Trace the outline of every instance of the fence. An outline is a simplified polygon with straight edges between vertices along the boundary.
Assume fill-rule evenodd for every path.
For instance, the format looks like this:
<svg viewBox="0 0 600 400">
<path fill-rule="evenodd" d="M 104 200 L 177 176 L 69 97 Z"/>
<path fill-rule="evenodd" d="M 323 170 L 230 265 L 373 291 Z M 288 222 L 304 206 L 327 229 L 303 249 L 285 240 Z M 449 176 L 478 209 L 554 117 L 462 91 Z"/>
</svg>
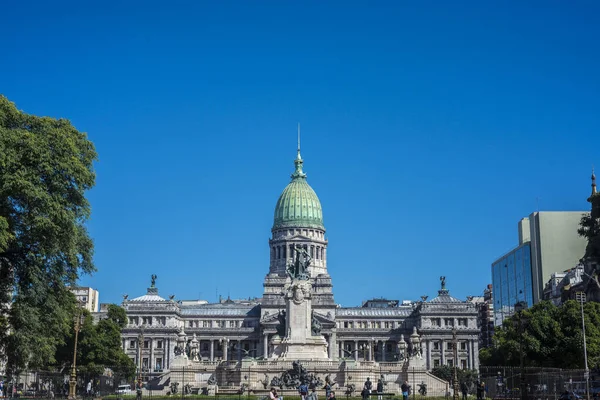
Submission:
<svg viewBox="0 0 600 400">
<path fill-rule="evenodd" d="M 586 392 L 586 379 L 585 370 L 579 369 L 534 368 L 528 367 L 522 370 L 518 367 L 481 367 L 479 371 L 480 380 L 485 384 L 486 396 L 493 399 L 505 399 L 520 398 L 520 393 L 522 386 L 527 392 L 527 398 L 546 400 L 557 399 L 566 391 L 585 396 Z M 598 393 L 600 386 L 600 376 L 595 373 L 591 373 L 589 382 L 591 395 Z"/>
<path fill-rule="evenodd" d="M 231 398 L 262 399 L 271 386 L 271 381 L 278 373 L 272 365 L 258 365 L 246 370 L 239 365 L 227 365 L 221 366 L 204 366 L 200 368 L 184 368 L 177 371 L 142 371 L 143 398 L 163 397 L 168 394 L 173 398 L 196 397 L 206 394 L 206 382 L 211 376 L 218 381 L 217 399 Z M 519 399 L 521 387 L 525 388 L 528 400 L 558 400 L 565 391 L 573 392 L 586 397 L 586 378 L 584 370 L 541 368 L 495 367 L 481 367 L 471 379 L 477 379 L 485 385 L 485 397 L 489 399 Z M 347 368 L 338 363 L 338 368 L 315 369 L 314 374 L 322 380 L 328 375 L 337 385 L 332 388 L 339 398 L 360 396 L 360 389 L 366 377 L 370 377 L 375 387 L 378 377 L 387 381 L 385 391 L 398 394 L 396 386 L 407 380 L 411 388 L 411 398 L 451 396 L 452 383 L 447 384 L 432 376 L 411 368 L 395 371 L 392 365 L 376 366 L 359 364 Z M 24 371 L 10 380 L 4 380 L 2 396 L 29 398 L 67 398 L 69 388 L 70 368 Z M 123 371 L 116 367 L 77 367 L 76 393 L 80 398 L 105 397 L 119 393 L 119 398 L 131 396 L 135 398 L 135 385 L 139 372 Z M 600 393 L 600 374 L 592 371 L 589 383 L 591 397 Z M 285 390 L 286 398 L 297 393 L 292 387 Z M 418 390 L 423 383 L 427 388 L 427 396 L 423 396 Z M 467 382 L 471 389 L 470 394 L 475 394 L 475 382 Z M 324 390 L 318 386 L 319 397 L 323 398 Z M 348 386 L 356 386 L 356 392 L 348 391 Z M 179 383 L 174 387 L 170 386 L 175 382 Z"/>
</svg>

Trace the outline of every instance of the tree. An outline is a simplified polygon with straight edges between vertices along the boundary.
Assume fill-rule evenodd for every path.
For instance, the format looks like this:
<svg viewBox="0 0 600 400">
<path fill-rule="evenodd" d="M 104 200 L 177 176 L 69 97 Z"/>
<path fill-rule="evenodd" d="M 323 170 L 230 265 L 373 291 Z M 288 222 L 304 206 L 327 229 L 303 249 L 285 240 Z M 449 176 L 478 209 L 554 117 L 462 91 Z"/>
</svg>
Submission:
<svg viewBox="0 0 600 400">
<path fill-rule="evenodd" d="M 478 370 L 463 369 L 457 368 L 457 378 L 460 383 L 465 382 L 469 388 L 473 389 L 473 385 L 478 379 Z M 450 383 L 454 380 L 454 368 L 451 366 L 445 365 L 433 367 L 431 373 L 439 378 L 443 379 Z"/>
<path fill-rule="evenodd" d="M 519 316 L 515 315 L 505 320 L 501 327 L 496 328 L 494 336 L 494 346 L 479 353 L 481 365 L 519 366 L 521 345 L 523 349 L 523 357 L 525 366 L 564 368 L 584 368 L 584 362 L 582 326 L 580 305 L 577 301 L 571 300 L 558 307 L 547 301 L 541 302 L 528 309 L 523 311 L 521 323 L 519 328 Z M 586 322 L 586 339 L 588 355 L 588 364 L 590 368 L 600 367 L 600 303 L 591 302 L 584 305 L 584 311 Z"/>
<path fill-rule="evenodd" d="M 93 164 L 97 156 L 93 145 L 84 134 L 75 129 L 68 120 L 33 116 L 20 111 L 5 96 L 0 96 L 0 316 L 0 348 L 7 357 L 9 374 L 25 367 L 38 367 L 53 363 L 57 347 L 72 328 L 75 307 L 73 298 L 68 291 L 68 286 L 74 285 L 81 274 L 93 272 L 93 244 L 84 225 L 90 214 L 90 206 L 84 195 L 95 183 Z"/>
<path fill-rule="evenodd" d="M 77 365 L 89 375 L 93 377 L 101 375 L 105 368 L 111 368 L 116 374 L 126 377 L 132 377 L 135 373 L 135 364 L 122 350 L 121 332 L 126 324 L 126 314 L 124 309 L 111 303 L 108 307 L 107 316 L 94 323 L 93 317 L 87 310 L 83 310 L 83 321 L 79 334 L 77 352 Z M 56 360 L 61 365 L 71 367 L 74 345 L 74 333 L 70 333 L 64 340 L 62 345 L 57 350 Z"/>
</svg>

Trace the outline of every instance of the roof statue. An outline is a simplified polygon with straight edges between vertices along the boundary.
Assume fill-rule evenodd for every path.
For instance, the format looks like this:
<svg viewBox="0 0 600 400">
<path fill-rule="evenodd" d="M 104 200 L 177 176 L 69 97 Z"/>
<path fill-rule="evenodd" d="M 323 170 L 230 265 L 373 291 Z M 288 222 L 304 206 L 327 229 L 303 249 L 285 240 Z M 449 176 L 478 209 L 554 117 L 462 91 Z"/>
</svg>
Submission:
<svg viewBox="0 0 600 400">
<path fill-rule="evenodd" d="M 446 288 L 446 284 L 445 286 L 446 281 L 446 277 L 444 276 L 440 276 L 441 286 L 441 290 L 445 290 Z"/>
<path fill-rule="evenodd" d="M 155 286 L 157 277 L 157 275 L 153 274 L 152 274 L 151 277 L 151 286 L 149 287 L 153 288 L 157 287 Z"/>
</svg>

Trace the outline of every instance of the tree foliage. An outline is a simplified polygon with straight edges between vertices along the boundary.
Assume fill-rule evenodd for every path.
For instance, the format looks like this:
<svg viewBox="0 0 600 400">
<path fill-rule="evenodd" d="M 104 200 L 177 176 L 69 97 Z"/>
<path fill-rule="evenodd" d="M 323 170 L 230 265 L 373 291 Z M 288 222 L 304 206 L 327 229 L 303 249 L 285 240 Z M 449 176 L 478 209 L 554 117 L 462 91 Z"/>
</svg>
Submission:
<svg viewBox="0 0 600 400">
<path fill-rule="evenodd" d="M 480 351 L 480 362 L 484 365 L 518 366 L 520 362 L 520 351 L 522 345 L 524 366 L 567 368 L 584 368 L 583 336 L 580 304 L 572 299 L 558 307 L 547 301 L 541 302 L 528 309 L 523 311 L 521 316 L 515 315 L 505 320 L 502 326 L 495 329 L 493 348 Z M 591 302 L 584 305 L 588 362 L 590 368 L 600 368 L 600 303 Z"/>
<path fill-rule="evenodd" d="M 124 309 L 111 303 L 108 307 L 107 316 L 94 323 L 93 318 L 89 312 L 84 309 L 81 318 L 82 322 L 78 338 L 77 357 L 77 365 L 84 368 L 93 375 L 100 375 L 105 367 L 109 367 L 119 375 L 130 377 L 135 374 L 135 363 L 122 351 L 121 332 L 126 323 L 126 314 Z M 65 339 L 63 345 L 59 346 L 56 357 L 56 361 L 63 366 L 70 366 L 72 362 L 74 343 L 74 329 Z"/>
<path fill-rule="evenodd" d="M 84 193 L 94 186 L 95 178 L 93 166 L 96 155 L 94 147 L 84 134 L 75 129 L 68 120 L 34 116 L 21 112 L 7 98 L 0 96 L 0 316 L 0 348 L 8 358 L 8 370 L 14 372 L 26 366 L 37 367 L 55 363 L 56 350 L 72 326 L 75 305 L 67 287 L 75 284 L 80 274 L 95 271 L 92 260 L 93 244 L 84 225 L 90 214 L 90 207 Z"/>
</svg>

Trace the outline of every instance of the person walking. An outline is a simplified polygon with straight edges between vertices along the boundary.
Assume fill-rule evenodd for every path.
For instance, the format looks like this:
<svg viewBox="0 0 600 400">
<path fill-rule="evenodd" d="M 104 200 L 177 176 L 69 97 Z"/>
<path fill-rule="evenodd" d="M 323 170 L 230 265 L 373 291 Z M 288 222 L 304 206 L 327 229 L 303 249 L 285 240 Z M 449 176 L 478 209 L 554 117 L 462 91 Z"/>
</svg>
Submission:
<svg viewBox="0 0 600 400">
<path fill-rule="evenodd" d="M 314 386 L 309 394 L 308 393 L 307 400 L 318 400 L 317 392 L 315 387 Z"/>
<path fill-rule="evenodd" d="M 467 400 L 468 392 L 468 387 L 465 381 L 464 380 L 461 384 L 462 400 Z"/>
<path fill-rule="evenodd" d="M 377 386 L 377 388 L 378 400 L 382 400 L 383 396 L 384 387 L 383 383 L 381 379 L 378 379 Z"/>
<path fill-rule="evenodd" d="M 306 399 L 308 392 L 308 387 L 305 383 L 301 383 L 298 389 L 301 399 L 302 400 L 306 400 Z"/>
<path fill-rule="evenodd" d="M 368 376 L 364 384 L 364 388 L 367 390 L 369 395 L 370 395 L 372 388 L 372 382 L 371 382 L 369 377 Z"/>
<path fill-rule="evenodd" d="M 403 400 L 408 400 L 409 392 L 409 386 L 407 381 L 406 381 L 401 385 L 402 397 L 403 395 Z"/>
</svg>

